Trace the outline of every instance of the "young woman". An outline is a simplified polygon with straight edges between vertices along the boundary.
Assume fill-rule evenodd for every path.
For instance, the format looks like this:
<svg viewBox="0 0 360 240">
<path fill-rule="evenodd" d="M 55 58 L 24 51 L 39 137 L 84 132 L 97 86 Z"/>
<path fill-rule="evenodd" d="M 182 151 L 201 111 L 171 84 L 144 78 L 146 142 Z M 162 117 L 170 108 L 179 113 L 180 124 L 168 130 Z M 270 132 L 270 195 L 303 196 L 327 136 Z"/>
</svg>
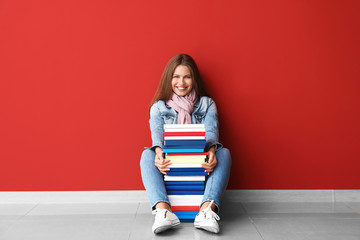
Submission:
<svg viewBox="0 0 360 240">
<path fill-rule="evenodd" d="M 142 179 L 151 203 L 155 220 L 152 229 L 154 233 L 158 233 L 177 225 L 181 222 L 171 211 L 170 203 L 167 196 L 163 176 L 169 170 L 168 165 L 171 164 L 170 160 L 164 160 L 162 149 L 163 145 L 164 133 L 163 124 L 204 124 L 206 143 L 205 149 L 208 153 L 208 161 L 201 165 L 209 175 L 206 182 L 204 196 L 200 206 L 200 211 L 196 217 L 194 224 L 196 228 L 200 228 L 215 233 L 219 233 L 219 226 L 217 221 L 219 218 L 217 214 L 222 195 L 226 188 L 229 178 L 231 163 L 231 158 L 229 150 L 223 147 L 218 141 L 218 124 L 217 111 L 215 103 L 206 93 L 202 83 L 199 71 L 195 62 L 189 55 L 183 54 L 179 54 L 170 59 L 162 75 L 160 83 L 150 106 L 150 125 L 152 141 L 152 147 L 143 151 L 140 162 Z"/>
</svg>

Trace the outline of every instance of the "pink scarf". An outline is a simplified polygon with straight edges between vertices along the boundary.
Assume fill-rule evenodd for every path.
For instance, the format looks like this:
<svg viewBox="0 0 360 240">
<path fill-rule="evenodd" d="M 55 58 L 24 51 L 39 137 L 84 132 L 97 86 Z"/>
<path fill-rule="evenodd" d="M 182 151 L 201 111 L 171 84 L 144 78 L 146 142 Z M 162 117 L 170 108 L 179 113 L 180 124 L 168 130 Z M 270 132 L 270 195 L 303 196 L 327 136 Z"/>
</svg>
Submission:
<svg viewBox="0 0 360 240">
<path fill-rule="evenodd" d="M 178 112 L 178 119 L 177 123 L 180 124 L 190 124 L 192 123 L 191 118 L 191 114 L 193 110 L 195 104 L 197 100 L 197 96 L 195 91 L 193 88 L 190 93 L 183 97 L 177 95 L 177 94 L 173 93 L 171 99 L 166 102 L 171 107 Z"/>
</svg>

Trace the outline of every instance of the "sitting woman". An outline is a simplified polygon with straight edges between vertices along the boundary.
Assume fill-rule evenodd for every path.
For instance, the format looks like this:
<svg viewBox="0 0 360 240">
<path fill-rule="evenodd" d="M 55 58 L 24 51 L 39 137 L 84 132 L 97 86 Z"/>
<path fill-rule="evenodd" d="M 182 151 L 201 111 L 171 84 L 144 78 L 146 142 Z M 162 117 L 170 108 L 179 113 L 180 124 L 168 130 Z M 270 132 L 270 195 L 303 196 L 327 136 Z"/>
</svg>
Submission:
<svg viewBox="0 0 360 240">
<path fill-rule="evenodd" d="M 152 229 L 154 233 L 158 233 L 177 225 L 181 223 L 178 218 L 171 210 L 171 204 L 169 201 L 164 181 L 164 176 L 169 169 L 170 160 L 165 160 L 163 154 L 164 124 L 205 124 L 205 133 L 206 145 L 204 150 L 208 152 L 208 161 L 201 165 L 209 175 L 205 184 L 205 190 L 203 199 L 200 205 L 200 211 L 197 215 L 194 222 L 195 227 L 203 229 L 215 233 L 219 233 L 219 226 L 217 221 L 219 218 L 217 214 L 222 196 L 226 188 L 230 174 L 231 160 L 230 152 L 219 143 L 217 109 L 214 101 L 207 95 L 203 86 L 199 71 L 195 62 L 189 55 L 183 54 L 179 54 L 170 59 L 162 75 L 160 83 L 150 106 L 150 125 L 152 141 L 152 147 L 143 151 L 140 161 L 142 180 L 150 200 L 153 212 L 156 216 Z"/>
</svg>

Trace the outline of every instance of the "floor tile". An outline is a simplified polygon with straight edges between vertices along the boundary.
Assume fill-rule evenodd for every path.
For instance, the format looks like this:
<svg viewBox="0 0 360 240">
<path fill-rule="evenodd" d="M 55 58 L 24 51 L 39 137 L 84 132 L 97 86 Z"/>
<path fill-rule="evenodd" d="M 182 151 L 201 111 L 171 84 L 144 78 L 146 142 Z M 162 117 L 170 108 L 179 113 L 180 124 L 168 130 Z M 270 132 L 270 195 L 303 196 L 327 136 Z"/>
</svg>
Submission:
<svg viewBox="0 0 360 240">
<path fill-rule="evenodd" d="M 91 239 L 128 239 L 134 215 L 133 214 L 111 215 L 98 215 L 67 215 L 45 216 L 47 215 L 39 216 L 27 216 L 16 222 L 1 238 L 3 240 L 15 240 L 20 239 L 35 240 L 49 239 L 53 240 L 62 239 L 82 239 L 86 240 Z"/>
<path fill-rule="evenodd" d="M 284 239 L 299 240 L 297 239 L 306 240 L 339 240 L 337 239 L 346 240 L 356 240 L 360 239 L 360 219 L 325 218 L 320 219 L 316 218 L 305 217 L 301 218 L 284 217 L 282 218 L 271 218 L 253 219 L 254 222 L 263 239 L 270 240 L 280 240 Z"/>
<path fill-rule="evenodd" d="M 344 203 L 346 205 L 350 208 L 355 212 L 359 213 L 360 215 L 360 202 L 348 202 Z"/>
<path fill-rule="evenodd" d="M 40 204 L 35 207 L 28 215 L 60 215 L 89 214 L 135 214 L 138 207 L 140 203 L 87 203 L 65 204 Z"/>
<path fill-rule="evenodd" d="M 243 205 L 246 210 L 246 212 L 250 214 L 255 213 L 350 213 L 355 211 L 343 203 L 332 203 L 326 202 L 328 203 L 306 202 L 287 202 L 283 203 L 275 202 L 265 202 L 261 203 L 258 202 L 254 203 L 243 203 Z"/>
<path fill-rule="evenodd" d="M 0 215 L 0 239 L 2 239 L 1 236 L 5 234 L 6 230 L 7 232 L 11 226 L 23 216 L 13 215 Z"/>
<path fill-rule="evenodd" d="M 24 215 L 34 208 L 37 205 L 35 204 L 0 204 L 0 219 L 2 215 Z"/>
</svg>

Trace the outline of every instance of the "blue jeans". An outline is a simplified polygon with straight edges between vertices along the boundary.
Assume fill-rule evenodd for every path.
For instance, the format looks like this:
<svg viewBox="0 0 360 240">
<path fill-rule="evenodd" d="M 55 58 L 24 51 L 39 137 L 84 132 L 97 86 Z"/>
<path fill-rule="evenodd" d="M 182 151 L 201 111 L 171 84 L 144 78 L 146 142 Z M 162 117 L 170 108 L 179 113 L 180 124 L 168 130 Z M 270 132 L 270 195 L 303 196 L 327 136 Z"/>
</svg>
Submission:
<svg viewBox="0 0 360 240">
<path fill-rule="evenodd" d="M 140 163 L 142 179 L 149 198 L 152 209 L 154 209 L 155 205 L 159 202 L 163 202 L 167 203 L 171 206 L 167 196 L 167 192 L 165 186 L 162 173 L 158 169 L 155 165 L 155 151 L 149 149 L 145 149 L 142 154 Z M 222 148 L 216 151 L 217 165 L 212 173 L 208 177 L 206 182 L 204 195 L 201 204 L 201 206 L 204 202 L 213 200 L 216 207 L 216 211 L 218 211 L 222 196 L 227 186 L 230 174 L 230 168 L 232 162 L 229 149 Z"/>
</svg>

